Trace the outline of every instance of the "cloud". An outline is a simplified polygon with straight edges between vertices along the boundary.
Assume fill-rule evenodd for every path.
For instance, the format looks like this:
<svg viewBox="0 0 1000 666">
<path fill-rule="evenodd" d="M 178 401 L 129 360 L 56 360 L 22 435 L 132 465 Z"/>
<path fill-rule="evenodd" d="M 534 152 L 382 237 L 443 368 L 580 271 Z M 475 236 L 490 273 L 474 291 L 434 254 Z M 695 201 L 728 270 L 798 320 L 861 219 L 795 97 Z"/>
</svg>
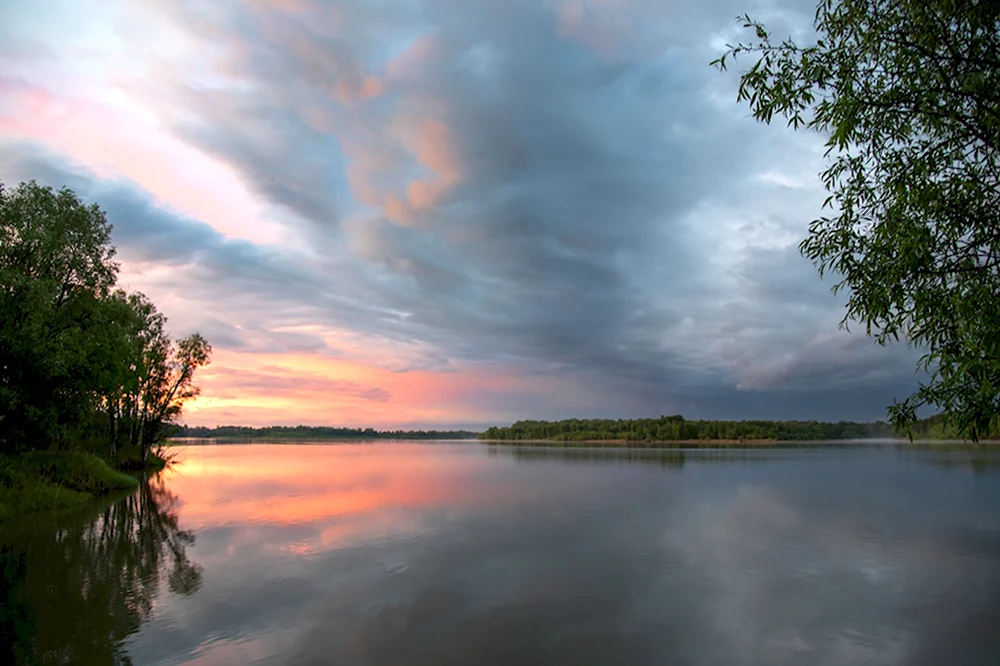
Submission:
<svg viewBox="0 0 1000 666">
<path fill-rule="evenodd" d="M 228 368 L 210 368 L 203 374 L 202 383 L 211 387 L 217 383 L 221 385 L 221 390 L 213 391 L 213 395 L 223 399 L 240 398 L 248 392 L 260 393 L 280 398 L 288 394 L 303 394 L 322 395 L 330 399 L 337 397 L 346 397 L 378 402 L 387 402 L 392 396 L 387 390 L 376 387 L 367 387 L 353 382 L 320 377 L 304 378 L 300 376 L 290 376 L 280 367 L 271 367 L 269 372 L 257 372 Z"/>
<path fill-rule="evenodd" d="M 123 32 L 119 37 L 135 47 L 130 62 L 110 47 L 83 61 L 91 71 L 114 72 L 114 96 L 96 78 L 88 84 L 92 96 L 128 98 L 172 144 L 171 160 L 192 153 L 203 157 L 204 193 L 226 180 L 225 201 L 249 210 L 220 222 L 206 205 L 171 207 L 176 194 L 150 195 L 151 179 L 128 160 L 115 160 L 117 174 L 98 169 L 70 135 L 46 145 L 45 132 L 16 129 L 5 145 L 8 179 L 34 173 L 47 182 L 77 182 L 107 209 L 134 284 L 165 303 L 180 327 L 204 327 L 233 349 L 309 351 L 326 355 L 365 355 L 361 339 L 379 348 L 380 364 L 399 372 L 490 365 L 533 377 L 552 377 L 580 387 L 577 405 L 610 416 L 683 412 L 712 418 L 742 414 L 753 404 L 767 417 L 871 418 L 914 387 L 914 351 L 876 348 L 863 336 L 836 329 L 844 306 L 794 249 L 824 196 L 814 176 L 822 167 L 820 138 L 755 124 L 735 102 L 734 74 L 721 75 L 706 65 L 732 30 L 731 16 L 747 8 L 727 0 L 706 7 L 646 0 L 480 1 L 431 0 L 384 5 L 365 1 L 220 2 L 209 5 L 188 0 L 120 10 L 117 25 L 147 25 L 143 41 Z M 59 104 L 58 79 L 20 48 L 6 55 L 30 84 L 46 113 Z M 760 5 L 757 14 L 783 30 L 803 34 L 811 8 L 792 2 Z M 557 416 L 572 408 L 551 397 L 525 407 L 524 417 Z"/>
</svg>

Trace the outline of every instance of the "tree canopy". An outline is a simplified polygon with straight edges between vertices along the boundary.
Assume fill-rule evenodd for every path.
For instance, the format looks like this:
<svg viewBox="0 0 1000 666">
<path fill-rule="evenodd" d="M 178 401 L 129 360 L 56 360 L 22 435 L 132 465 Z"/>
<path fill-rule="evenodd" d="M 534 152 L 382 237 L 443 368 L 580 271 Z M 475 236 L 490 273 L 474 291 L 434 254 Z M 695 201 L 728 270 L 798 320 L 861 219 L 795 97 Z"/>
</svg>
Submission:
<svg viewBox="0 0 1000 666">
<path fill-rule="evenodd" d="M 989 0 L 821 0 L 815 14 L 816 39 L 807 44 L 773 40 L 766 26 L 746 15 L 738 19 L 754 36 L 749 42 L 730 46 L 713 64 L 723 70 L 736 58 L 750 57 L 754 62 L 741 76 L 737 100 L 748 103 L 756 119 L 768 123 L 778 114 L 792 127 L 813 129 L 826 137 L 828 165 L 820 177 L 829 194 L 824 206 L 829 213 L 813 221 L 800 249 L 823 272 L 837 275 L 835 290 L 849 294 L 843 326 L 856 321 L 881 345 L 902 340 L 924 351 L 919 367 L 930 375 L 914 394 L 889 407 L 892 421 L 901 428 L 912 423 L 923 406 L 938 406 L 960 433 L 974 439 L 998 425 L 1000 411 L 1000 4 Z"/>
<path fill-rule="evenodd" d="M 679 415 L 640 419 L 567 419 L 560 421 L 522 420 L 505 427 L 492 426 L 478 436 L 482 440 L 512 441 L 598 442 L 602 441 L 639 442 L 728 441 L 766 440 L 775 441 L 817 441 L 891 438 L 897 435 L 891 425 L 880 421 L 867 423 L 851 422 L 784 421 L 756 420 L 732 421 L 688 420 Z M 927 439 L 959 439 L 960 435 L 938 415 L 911 423 L 911 432 L 914 436 Z M 1000 437 L 1000 427 L 982 434 L 992 438 Z"/>
<path fill-rule="evenodd" d="M 544 421 L 519 421 L 507 427 L 489 427 L 479 438 L 487 440 L 516 440 L 589 441 L 663 442 L 693 440 L 756 440 L 811 441 L 881 437 L 890 437 L 894 434 L 889 424 L 848 422 L 826 423 L 811 421 L 768 421 L 764 420 L 736 421 L 687 420 L 680 415 L 641 419 L 568 419 L 554 422 Z"/>
<path fill-rule="evenodd" d="M 211 347 L 198 333 L 174 342 L 166 334 L 166 319 L 145 296 L 117 289 L 118 267 L 110 240 L 112 227 L 98 206 L 85 204 L 69 188 L 56 191 L 31 181 L 7 190 L 0 183 L 0 453 L 50 447 L 101 446 L 114 456 L 123 445 L 132 448 L 145 459 L 152 445 L 164 437 L 185 401 L 198 394 L 193 379 L 195 370 L 209 362 Z"/>
</svg>

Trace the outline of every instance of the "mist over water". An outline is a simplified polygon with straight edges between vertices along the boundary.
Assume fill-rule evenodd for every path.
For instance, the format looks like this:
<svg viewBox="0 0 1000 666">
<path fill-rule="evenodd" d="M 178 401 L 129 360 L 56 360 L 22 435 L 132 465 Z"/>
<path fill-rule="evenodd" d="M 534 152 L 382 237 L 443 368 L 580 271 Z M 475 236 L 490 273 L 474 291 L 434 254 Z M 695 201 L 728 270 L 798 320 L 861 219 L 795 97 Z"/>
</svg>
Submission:
<svg viewBox="0 0 1000 666">
<path fill-rule="evenodd" d="M 664 451 L 487 446 L 473 443 L 378 443 L 374 444 L 189 446 L 158 483 L 154 515 L 168 546 L 155 567 L 145 558 L 142 613 L 122 614 L 121 627 L 101 627 L 107 652 L 137 664 L 585 664 L 1000 664 L 1000 455 L 965 452 L 901 451 L 889 448 Z M 23 581 L 66 582 L 67 567 L 37 554 L 66 536 L 58 525 L 41 525 L 3 547 L 7 570 L 16 562 L 22 577 L 5 579 L 7 600 L 19 599 L 20 642 L 54 622 L 83 627 L 84 613 L 104 613 L 117 594 L 135 596 L 136 585 L 115 587 L 56 613 L 41 610 L 47 598 Z M 81 567 L 107 551 L 81 546 L 68 555 Z M 96 544 L 96 530 L 77 527 L 84 546 Z M 118 563 L 122 581 L 131 580 L 127 558 Z M 86 642 L 85 631 L 54 640 Z M 103 518 L 74 517 L 83 527 Z"/>
</svg>

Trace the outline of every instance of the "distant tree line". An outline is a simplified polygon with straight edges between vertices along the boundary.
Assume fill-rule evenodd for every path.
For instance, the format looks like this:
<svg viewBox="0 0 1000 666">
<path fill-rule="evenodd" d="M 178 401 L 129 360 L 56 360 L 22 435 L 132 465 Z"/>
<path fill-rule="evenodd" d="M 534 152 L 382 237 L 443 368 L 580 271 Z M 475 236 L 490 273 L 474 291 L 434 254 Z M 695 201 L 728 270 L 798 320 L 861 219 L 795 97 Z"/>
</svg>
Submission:
<svg viewBox="0 0 1000 666">
<path fill-rule="evenodd" d="M 827 423 L 814 421 L 728 421 L 686 420 L 681 414 L 656 418 L 626 420 L 596 419 L 569 419 L 555 422 L 526 420 L 517 422 L 508 427 L 491 427 L 479 435 L 482 440 L 496 440 L 606 441 L 610 440 L 629 441 L 740 440 L 811 441 L 894 437 L 895 433 L 891 425 L 883 422 L 864 423 L 850 422 Z"/>
<path fill-rule="evenodd" d="M 0 454 L 51 448 L 83 448 L 117 457 L 123 448 L 130 455 L 145 460 L 151 448 L 166 436 L 183 403 L 199 392 L 193 381 L 195 370 L 209 362 L 211 347 L 198 333 L 174 342 L 166 333 L 166 319 L 148 298 L 139 293 L 129 293 L 117 287 L 118 268 L 110 240 L 111 226 L 97 205 L 86 205 L 69 189 L 54 191 L 32 181 L 7 190 L 0 182 Z"/>
<path fill-rule="evenodd" d="M 928 418 L 917 421 L 911 428 L 911 433 L 915 439 L 943 440 L 965 440 L 958 425 L 944 414 L 939 414 Z M 1000 439 L 1000 424 L 996 424 L 980 434 L 979 439 Z"/>
<path fill-rule="evenodd" d="M 282 426 L 254 427 L 227 425 L 210 428 L 198 426 L 180 426 L 174 429 L 172 435 L 176 437 L 202 438 L 287 440 L 356 439 L 390 439 L 413 440 L 448 439 L 475 439 L 479 433 L 473 431 L 405 430 L 376 430 L 372 428 L 350 428 L 319 426 Z"/>
</svg>

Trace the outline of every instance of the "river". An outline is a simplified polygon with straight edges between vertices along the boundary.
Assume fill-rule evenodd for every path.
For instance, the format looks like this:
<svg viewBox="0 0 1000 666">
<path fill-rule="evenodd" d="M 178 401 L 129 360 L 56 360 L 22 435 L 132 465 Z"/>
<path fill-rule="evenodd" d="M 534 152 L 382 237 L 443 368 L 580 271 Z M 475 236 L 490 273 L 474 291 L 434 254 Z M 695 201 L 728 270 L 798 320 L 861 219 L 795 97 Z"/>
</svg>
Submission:
<svg viewBox="0 0 1000 666">
<path fill-rule="evenodd" d="M 0 528 L 0 562 L 5 572 L 0 597 L 0 663 L 356 665 L 685 665 L 995 665 L 1000 663 L 1000 454 L 852 447 L 821 449 L 656 451 L 488 446 L 472 442 L 188 446 L 179 450 L 179 462 L 135 493 L 68 514 L 32 516 Z"/>
</svg>

